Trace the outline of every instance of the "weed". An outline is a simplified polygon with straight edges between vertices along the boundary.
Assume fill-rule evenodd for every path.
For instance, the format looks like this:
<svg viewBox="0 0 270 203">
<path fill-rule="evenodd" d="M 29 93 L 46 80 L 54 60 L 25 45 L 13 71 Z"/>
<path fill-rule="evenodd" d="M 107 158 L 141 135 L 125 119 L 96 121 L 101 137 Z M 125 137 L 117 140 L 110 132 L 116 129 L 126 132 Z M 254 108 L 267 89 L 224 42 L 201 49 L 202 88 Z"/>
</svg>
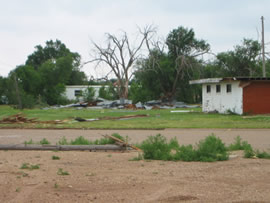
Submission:
<svg viewBox="0 0 270 203">
<path fill-rule="evenodd" d="M 52 158 L 52 160 L 60 160 L 60 157 L 56 156 L 53 155 Z"/>
<path fill-rule="evenodd" d="M 66 171 L 65 171 L 61 168 L 59 168 L 57 174 L 60 175 L 68 175 L 70 174 Z"/>
<path fill-rule="evenodd" d="M 69 144 L 66 138 L 64 137 L 62 137 L 57 144 L 62 145 L 68 145 Z"/>
<path fill-rule="evenodd" d="M 229 156 L 228 157 L 227 149 L 221 139 L 212 134 L 204 139 L 205 140 L 200 141 L 198 145 L 198 149 L 196 151 L 196 156 L 195 160 L 200 161 L 206 162 L 219 161 L 228 160 Z"/>
<path fill-rule="evenodd" d="M 140 152 L 138 155 L 138 156 L 131 159 L 128 160 L 130 161 L 138 161 L 143 160 L 143 156 Z"/>
<path fill-rule="evenodd" d="M 23 163 L 21 167 L 19 168 L 22 169 L 28 169 L 31 170 L 38 169 L 41 167 L 37 164 L 38 165 L 31 165 L 28 163 Z"/>
<path fill-rule="evenodd" d="M 110 158 L 113 156 L 110 154 L 108 155 L 106 156 Z"/>
<path fill-rule="evenodd" d="M 82 136 L 79 137 L 74 140 L 75 141 L 71 140 L 70 144 L 73 145 L 89 145 L 92 143 L 90 141 L 86 139 Z"/>
<path fill-rule="evenodd" d="M 159 173 L 157 172 L 153 172 L 154 175 L 157 175 Z"/>
<path fill-rule="evenodd" d="M 59 186 L 56 182 L 54 185 L 54 188 L 56 188 L 56 190 Z"/>
<path fill-rule="evenodd" d="M 34 144 L 33 140 L 31 138 L 29 141 L 25 141 L 24 143 L 25 145 L 30 144 Z"/>
<path fill-rule="evenodd" d="M 16 190 L 16 192 L 20 192 L 21 189 L 20 188 L 16 188 L 15 192 Z"/>
<path fill-rule="evenodd" d="M 41 146 L 42 145 L 50 144 L 50 142 L 45 138 L 43 138 L 40 142 Z"/>
<path fill-rule="evenodd" d="M 228 148 L 228 150 L 232 151 L 239 150 L 243 150 L 248 147 L 250 147 L 247 145 L 249 145 L 246 141 L 242 141 L 241 137 L 239 136 L 238 136 L 234 139 L 234 143 L 230 144 Z"/>
<path fill-rule="evenodd" d="M 258 158 L 265 159 L 270 159 L 270 153 L 263 151 L 264 152 L 256 151 L 256 155 Z"/>
</svg>

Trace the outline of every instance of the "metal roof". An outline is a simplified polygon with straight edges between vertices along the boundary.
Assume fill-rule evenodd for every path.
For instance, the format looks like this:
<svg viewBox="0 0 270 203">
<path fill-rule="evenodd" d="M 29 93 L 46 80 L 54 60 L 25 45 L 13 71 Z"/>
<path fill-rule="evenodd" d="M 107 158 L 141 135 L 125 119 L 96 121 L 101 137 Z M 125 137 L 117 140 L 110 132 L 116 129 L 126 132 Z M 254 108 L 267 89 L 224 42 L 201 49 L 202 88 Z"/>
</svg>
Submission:
<svg viewBox="0 0 270 203">
<path fill-rule="evenodd" d="M 218 83 L 222 81 L 270 81 L 270 78 L 268 77 L 226 77 L 222 78 L 208 78 L 204 79 L 194 80 L 189 81 L 189 84 L 195 84 Z"/>
</svg>

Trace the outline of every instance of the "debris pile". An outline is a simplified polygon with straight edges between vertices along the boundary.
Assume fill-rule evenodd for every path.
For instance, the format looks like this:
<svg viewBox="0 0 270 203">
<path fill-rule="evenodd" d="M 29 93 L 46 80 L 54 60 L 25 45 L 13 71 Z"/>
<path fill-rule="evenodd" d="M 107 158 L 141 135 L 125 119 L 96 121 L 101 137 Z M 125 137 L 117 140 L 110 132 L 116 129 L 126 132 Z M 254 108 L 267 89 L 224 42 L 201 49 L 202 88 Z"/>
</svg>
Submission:
<svg viewBox="0 0 270 203">
<path fill-rule="evenodd" d="M 93 109 L 134 109 L 132 110 L 140 109 L 144 109 L 148 110 L 155 109 L 167 109 L 186 108 L 195 108 L 200 106 L 198 105 L 189 105 L 183 102 L 176 101 L 168 102 L 164 102 L 160 100 L 154 100 L 146 102 L 145 103 L 139 102 L 135 104 L 132 103 L 132 100 L 123 99 L 119 100 L 106 100 L 102 98 L 97 98 L 97 100 L 93 102 L 83 102 L 65 105 L 56 106 L 43 108 L 45 110 L 50 109 L 54 109 L 67 108 L 74 107 L 78 109 L 86 108 Z"/>
<path fill-rule="evenodd" d="M 39 121 L 38 118 L 28 118 L 24 115 L 22 113 L 18 113 L 18 114 L 13 115 L 6 117 L 4 117 L 1 121 L 0 119 L 0 124 L 18 124 L 31 123 L 35 123 L 52 124 L 61 124 L 65 122 L 63 121 L 58 120 L 46 121 Z"/>
<path fill-rule="evenodd" d="M 136 118 L 147 117 L 150 115 L 144 114 L 139 114 L 137 115 L 130 115 L 115 117 L 108 117 L 108 116 L 97 118 L 89 119 L 85 119 L 80 117 L 76 117 L 75 120 L 81 122 L 90 122 L 94 121 L 107 120 L 124 120 Z"/>
</svg>

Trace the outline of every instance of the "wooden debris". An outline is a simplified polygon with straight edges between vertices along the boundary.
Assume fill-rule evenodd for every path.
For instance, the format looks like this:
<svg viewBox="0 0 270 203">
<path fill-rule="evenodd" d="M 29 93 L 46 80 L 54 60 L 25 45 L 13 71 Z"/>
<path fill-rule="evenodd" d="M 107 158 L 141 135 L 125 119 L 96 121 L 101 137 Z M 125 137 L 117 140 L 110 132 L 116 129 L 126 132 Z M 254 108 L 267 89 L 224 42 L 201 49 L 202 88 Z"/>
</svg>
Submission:
<svg viewBox="0 0 270 203">
<path fill-rule="evenodd" d="M 109 120 L 120 120 L 129 119 L 136 118 L 147 117 L 150 115 L 143 114 L 140 114 L 136 115 L 129 115 L 117 117 L 107 117 L 109 116 L 103 117 L 92 119 L 86 119 L 78 117 L 74 118 L 74 120 L 76 120 L 80 122 L 90 122 L 94 121 Z"/>
<path fill-rule="evenodd" d="M 24 115 L 21 113 L 20 113 L 6 117 L 1 120 L 0 119 L 0 124 L 18 124 L 31 123 L 35 123 L 52 124 L 61 124 L 65 122 L 63 121 L 58 120 L 46 121 L 38 121 L 38 118 L 28 118 Z"/>
<path fill-rule="evenodd" d="M 118 146 L 127 147 L 125 148 L 129 147 L 138 151 L 142 151 L 142 150 L 135 146 L 131 145 L 126 142 L 125 142 L 122 140 L 116 137 L 109 135 L 101 135 L 105 137 L 105 138 L 109 138 L 115 141 L 115 144 L 120 145 Z"/>
</svg>

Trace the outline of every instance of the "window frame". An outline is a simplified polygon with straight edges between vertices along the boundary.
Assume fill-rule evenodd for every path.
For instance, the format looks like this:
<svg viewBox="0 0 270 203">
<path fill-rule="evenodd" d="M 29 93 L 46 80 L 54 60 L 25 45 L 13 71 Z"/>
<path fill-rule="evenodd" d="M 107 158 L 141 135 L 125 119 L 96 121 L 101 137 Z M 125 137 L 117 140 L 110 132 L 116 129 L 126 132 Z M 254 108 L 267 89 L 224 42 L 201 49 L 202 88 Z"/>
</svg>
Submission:
<svg viewBox="0 0 270 203">
<path fill-rule="evenodd" d="M 221 86 L 222 85 L 218 84 L 216 86 L 216 93 L 221 93 Z"/>
<path fill-rule="evenodd" d="M 226 93 L 231 93 L 232 91 L 232 84 L 226 84 Z"/>
<path fill-rule="evenodd" d="M 211 85 L 206 85 L 206 93 L 211 93 Z"/>
</svg>

